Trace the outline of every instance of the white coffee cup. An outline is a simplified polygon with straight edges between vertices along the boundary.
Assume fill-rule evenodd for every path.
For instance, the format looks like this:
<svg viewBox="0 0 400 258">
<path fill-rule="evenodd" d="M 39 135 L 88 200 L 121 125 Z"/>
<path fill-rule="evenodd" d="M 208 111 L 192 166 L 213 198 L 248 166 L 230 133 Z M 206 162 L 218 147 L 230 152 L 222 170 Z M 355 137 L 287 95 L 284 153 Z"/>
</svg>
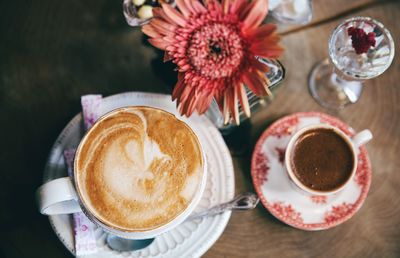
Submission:
<svg viewBox="0 0 400 258">
<path fill-rule="evenodd" d="M 154 238 L 154 237 L 170 230 L 182 223 L 193 211 L 199 202 L 205 189 L 207 178 L 207 166 L 206 157 L 200 141 L 198 141 L 202 154 L 203 171 L 201 181 L 198 190 L 185 210 L 172 220 L 161 226 L 147 231 L 123 231 L 104 224 L 87 208 L 74 187 L 79 184 L 77 184 L 76 180 L 66 177 L 59 178 L 48 182 L 39 187 L 36 193 L 40 212 L 45 215 L 49 215 L 70 214 L 78 212 L 84 212 L 87 217 L 98 226 L 107 232 L 122 238 L 131 239 L 143 239 Z M 100 118 L 96 123 L 101 121 L 108 116 L 118 110 L 113 110 Z M 80 144 L 85 141 L 86 136 L 82 139 Z M 197 137 L 193 130 L 192 130 L 195 137 Z"/>
<path fill-rule="evenodd" d="M 294 185 L 304 193 L 310 195 L 325 195 L 323 196 L 331 195 L 340 191 L 345 188 L 354 176 L 357 170 L 357 166 L 358 162 L 357 157 L 359 147 L 365 144 L 370 141 L 373 137 L 371 132 L 367 129 L 360 132 L 355 135 L 351 138 L 338 128 L 327 124 L 317 124 L 304 127 L 295 133 L 290 140 L 286 149 L 285 154 L 285 164 L 286 170 L 290 178 Z M 339 187 L 333 190 L 329 191 L 318 191 L 310 188 L 306 186 L 298 179 L 293 171 L 291 164 L 293 149 L 299 137 L 308 131 L 318 129 L 322 129 L 320 128 L 330 129 L 332 130 L 346 141 L 352 152 L 354 158 L 353 163 L 351 174 L 347 181 Z"/>
</svg>

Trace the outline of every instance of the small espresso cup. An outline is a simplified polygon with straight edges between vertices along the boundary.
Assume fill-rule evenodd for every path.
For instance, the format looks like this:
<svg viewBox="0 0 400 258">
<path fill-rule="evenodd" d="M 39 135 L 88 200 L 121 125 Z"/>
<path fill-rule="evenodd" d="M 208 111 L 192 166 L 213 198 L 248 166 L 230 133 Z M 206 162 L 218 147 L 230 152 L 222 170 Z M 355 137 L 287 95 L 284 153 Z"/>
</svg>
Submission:
<svg viewBox="0 0 400 258">
<path fill-rule="evenodd" d="M 171 114 L 160 109 L 149 107 L 125 107 L 111 111 L 100 118 L 86 134 L 81 141 L 77 149 L 74 164 L 74 169 L 73 178 L 67 177 L 59 178 L 48 182 L 39 187 L 36 193 L 40 212 L 45 215 L 50 215 L 69 214 L 77 212 L 84 212 L 87 217 L 95 224 L 106 232 L 121 238 L 130 239 L 149 239 L 168 231 L 182 223 L 193 211 L 199 202 L 205 189 L 207 174 L 207 164 L 205 154 L 200 142 L 194 131 L 185 123 Z M 201 177 L 197 186 L 197 190 L 183 211 L 174 218 L 163 224 L 154 228 L 134 231 L 130 230 L 124 230 L 105 223 L 96 213 L 85 200 L 82 193 L 83 189 L 80 189 L 80 184 L 77 178 L 77 160 L 79 160 L 83 146 L 91 132 L 100 123 L 106 119 L 110 119 L 119 112 L 138 112 L 135 108 L 145 108 L 149 111 L 156 110 L 170 116 L 173 116 L 189 132 L 192 138 L 196 142 L 195 146 L 200 150 L 201 162 L 202 166 L 200 167 Z M 170 134 L 176 134 L 176 131 L 171 131 Z"/>
<path fill-rule="evenodd" d="M 338 128 L 327 124 L 317 124 L 304 127 L 295 133 L 290 140 L 286 149 L 285 154 L 285 167 L 291 181 L 295 186 L 298 189 L 303 193 L 310 195 L 321 195 L 325 196 L 334 194 L 342 190 L 347 186 L 354 176 L 356 172 L 358 163 L 357 156 L 359 147 L 365 144 L 371 140 L 373 136 L 371 132 L 367 129 L 359 132 L 352 137 L 351 138 Z M 312 189 L 301 182 L 296 175 L 293 170 L 292 165 L 293 154 L 293 150 L 297 142 L 301 136 L 310 131 L 316 129 L 330 129 L 344 140 L 347 144 L 353 156 L 353 162 L 351 171 L 350 175 L 345 182 L 336 188 L 331 190 L 323 191 Z M 321 143 L 322 146 L 325 143 Z"/>
</svg>

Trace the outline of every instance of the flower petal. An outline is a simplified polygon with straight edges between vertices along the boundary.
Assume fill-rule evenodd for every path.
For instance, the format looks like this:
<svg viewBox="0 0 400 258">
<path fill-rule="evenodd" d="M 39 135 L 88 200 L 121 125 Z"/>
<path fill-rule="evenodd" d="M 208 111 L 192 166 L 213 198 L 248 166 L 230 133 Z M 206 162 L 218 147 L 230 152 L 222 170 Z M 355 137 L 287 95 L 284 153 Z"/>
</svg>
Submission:
<svg viewBox="0 0 400 258">
<path fill-rule="evenodd" d="M 184 115 L 186 112 L 186 108 L 183 106 L 187 105 L 187 101 L 189 96 L 190 96 L 192 89 L 192 88 L 187 85 L 186 84 L 181 95 L 177 100 L 177 106 L 180 112 L 180 113 Z"/>
<path fill-rule="evenodd" d="M 229 109 L 229 103 L 230 97 L 228 96 L 229 94 L 227 91 L 224 96 L 223 107 L 223 111 L 224 123 L 225 125 L 228 124 L 230 116 Z"/>
<path fill-rule="evenodd" d="M 163 20 L 173 25 L 177 26 L 178 24 L 173 20 L 166 15 L 163 9 L 159 7 L 155 7 L 154 9 L 153 7 L 153 14 L 154 18 L 151 20 L 153 21 L 155 17 Z"/>
<path fill-rule="evenodd" d="M 214 94 L 212 92 L 210 93 L 206 91 L 205 90 L 202 96 L 200 96 L 200 101 L 199 101 L 197 110 L 199 114 L 202 114 L 206 112 L 210 105 L 214 97 Z"/>
<path fill-rule="evenodd" d="M 167 35 L 173 35 L 175 30 L 178 27 L 175 25 L 173 25 L 161 19 L 155 18 L 151 20 L 150 25 L 154 27 L 160 34 Z"/>
<path fill-rule="evenodd" d="M 268 46 L 271 46 L 278 45 L 278 44 L 280 40 L 280 36 L 277 34 L 275 33 L 271 35 L 262 39 L 254 40 L 252 45 L 250 46 L 253 48 L 259 47 L 260 48 L 264 48 Z"/>
<path fill-rule="evenodd" d="M 268 96 L 272 96 L 273 95 L 269 87 L 270 87 L 271 84 L 269 79 L 264 75 L 266 78 L 265 77 L 265 82 L 264 86 Z"/>
<path fill-rule="evenodd" d="M 247 5 L 247 1 L 245 0 L 235 0 L 231 1 L 233 2 L 231 6 L 230 5 L 230 9 L 229 12 L 233 14 L 235 14 L 239 12 L 241 11 L 239 10 L 243 10 L 244 5 Z"/>
<path fill-rule="evenodd" d="M 231 87 L 231 88 L 227 90 L 231 92 L 230 94 L 231 100 L 229 104 L 230 104 L 230 106 L 229 108 L 233 118 L 236 124 L 239 125 L 240 123 L 239 113 L 238 106 L 238 96 L 237 92 L 234 87 Z"/>
<path fill-rule="evenodd" d="M 182 73 L 178 73 L 178 81 L 174 88 L 172 95 L 172 100 L 174 100 L 179 99 L 182 94 L 183 91 L 186 86 L 185 84 L 184 77 L 185 75 Z"/>
<path fill-rule="evenodd" d="M 159 38 L 163 36 L 161 35 L 160 35 L 156 29 L 151 25 L 149 24 L 147 24 L 142 27 L 142 32 L 148 36 L 154 38 Z"/>
<path fill-rule="evenodd" d="M 192 14 L 197 14 L 197 12 L 195 8 L 194 8 L 192 4 L 193 2 L 193 0 L 184 0 L 186 7 Z"/>
<path fill-rule="evenodd" d="M 195 95 L 196 91 L 195 87 L 189 87 L 191 88 L 186 88 L 190 90 L 186 91 L 189 92 L 187 97 L 183 100 L 181 100 L 180 109 L 181 107 L 181 113 L 187 116 L 188 117 L 192 114 L 189 112 L 189 108 L 192 102 L 195 101 Z"/>
<path fill-rule="evenodd" d="M 221 4 L 223 9 L 223 13 L 226 14 L 229 12 L 229 7 L 231 3 L 231 1 L 229 0 L 222 0 L 222 4 Z"/>
<path fill-rule="evenodd" d="M 162 37 L 163 40 L 169 43 L 169 45 L 172 45 L 175 41 L 175 39 L 171 37 L 165 36 L 167 37 Z"/>
<path fill-rule="evenodd" d="M 190 9 L 188 9 L 184 0 L 175 0 L 176 3 L 179 9 L 183 15 L 188 19 L 191 14 L 191 13 Z"/>
<path fill-rule="evenodd" d="M 247 1 L 240 7 L 241 8 L 237 10 L 237 14 L 238 14 L 240 20 L 243 21 L 244 21 L 247 16 L 254 5 L 255 1 L 251 2 L 253 3 L 248 3 Z"/>
<path fill-rule="evenodd" d="M 188 117 L 191 116 L 196 109 L 197 107 L 197 103 L 199 102 L 200 98 L 198 90 L 194 89 L 193 92 L 193 96 L 191 96 L 190 102 L 188 106 L 187 112 L 186 114 Z"/>
<path fill-rule="evenodd" d="M 240 84 L 235 87 L 235 88 L 237 92 L 238 97 L 242 107 L 243 112 L 244 112 L 247 117 L 250 117 L 251 113 L 250 112 L 249 104 L 246 92 L 245 87 L 241 82 Z"/>
<path fill-rule="evenodd" d="M 206 5 L 209 12 L 222 13 L 223 10 L 222 9 L 220 2 L 215 0 L 206 0 Z"/>
<path fill-rule="evenodd" d="M 279 58 L 282 54 L 284 50 L 284 48 L 279 45 L 273 45 L 269 46 L 265 46 L 264 48 L 251 48 L 251 50 L 255 55 L 266 58 Z"/>
<path fill-rule="evenodd" d="M 207 10 L 200 2 L 196 1 L 192 1 L 192 5 L 194 9 L 195 9 L 197 13 L 206 13 L 207 11 Z"/>
<path fill-rule="evenodd" d="M 168 51 L 165 51 L 164 54 L 163 62 L 167 62 L 172 60 L 174 58 L 170 55 L 169 55 Z"/>
<path fill-rule="evenodd" d="M 264 86 L 266 83 L 267 82 L 262 79 L 265 79 L 256 74 L 254 74 L 244 73 L 242 76 L 243 81 L 250 90 L 258 96 L 263 96 L 267 95 L 267 93 Z"/>
<path fill-rule="evenodd" d="M 265 18 L 268 12 L 268 0 L 255 0 L 250 4 L 251 8 L 246 16 L 246 17 L 243 22 L 243 28 L 248 29 L 253 29 L 259 26 Z"/>
<path fill-rule="evenodd" d="M 179 99 L 180 102 L 186 102 L 188 99 L 192 91 L 195 87 L 196 86 L 186 84 Z"/>
<path fill-rule="evenodd" d="M 223 112 L 224 93 L 222 90 L 217 89 L 217 87 L 213 87 L 217 90 L 214 91 L 214 98 L 216 101 L 216 102 L 218 105 L 220 111 Z"/>
<path fill-rule="evenodd" d="M 269 79 L 267 77 L 264 73 L 258 72 L 258 76 L 263 83 L 264 89 L 265 91 L 267 96 L 271 96 L 272 94 L 271 90 L 269 89 L 270 83 Z"/>
<path fill-rule="evenodd" d="M 252 39 L 255 40 L 261 40 L 267 37 L 273 33 L 276 29 L 277 28 L 275 24 L 267 23 L 269 24 L 265 24 L 253 30 L 247 32 L 246 35 L 247 37 Z"/>
<path fill-rule="evenodd" d="M 191 65 L 187 63 L 185 63 L 181 66 L 180 66 L 178 70 L 180 71 L 178 72 L 185 72 L 191 69 Z"/>
<path fill-rule="evenodd" d="M 184 17 L 176 10 L 168 4 L 162 4 L 163 11 L 165 12 L 166 16 L 167 16 L 175 22 L 182 27 L 185 27 L 186 23 L 186 21 Z"/>
<path fill-rule="evenodd" d="M 250 68 L 248 69 L 252 70 L 250 71 L 257 70 L 262 73 L 266 73 L 268 72 L 270 68 L 266 65 L 254 57 L 249 57 Z"/>
<path fill-rule="evenodd" d="M 160 49 L 162 50 L 166 50 L 166 48 L 169 44 L 169 43 L 160 38 L 151 38 L 147 40 L 149 41 L 149 43 L 155 47 Z"/>
</svg>

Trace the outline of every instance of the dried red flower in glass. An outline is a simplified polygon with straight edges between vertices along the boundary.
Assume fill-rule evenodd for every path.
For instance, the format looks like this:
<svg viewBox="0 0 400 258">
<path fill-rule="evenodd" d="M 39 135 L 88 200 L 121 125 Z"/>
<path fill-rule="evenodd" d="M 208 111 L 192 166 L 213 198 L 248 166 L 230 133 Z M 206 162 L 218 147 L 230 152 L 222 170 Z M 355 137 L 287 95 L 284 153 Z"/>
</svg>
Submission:
<svg viewBox="0 0 400 258">
<path fill-rule="evenodd" d="M 370 48 L 370 47 L 374 47 L 376 43 L 375 38 L 375 33 L 371 32 L 367 34 L 364 30 L 360 28 L 351 27 L 349 28 L 348 29 L 348 35 L 351 36 L 352 44 L 353 47 L 357 55 L 358 54 L 367 53 Z"/>
</svg>

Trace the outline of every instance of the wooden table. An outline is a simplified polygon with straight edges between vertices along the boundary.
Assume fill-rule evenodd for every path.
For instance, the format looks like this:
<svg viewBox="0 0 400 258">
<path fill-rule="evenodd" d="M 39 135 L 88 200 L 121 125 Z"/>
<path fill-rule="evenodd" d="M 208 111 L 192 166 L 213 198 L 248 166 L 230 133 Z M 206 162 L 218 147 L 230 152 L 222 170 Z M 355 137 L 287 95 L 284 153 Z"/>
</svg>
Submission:
<svg viewBox="0 0 400 258">
<path fill-rule="evenodd" d="M 42 183 L 43 168 L 49 151 L 56 137 L 69 120 L 80 111 L 80 96 L 89 93 L 101 93 L 105 96 L 126 91 L 139 91 L 168 93 L 175 79 L 171 66 L 162 65 L 155 50 L 144 42 L 141 32 L 127 26 L 121 13 L 121 1 L 114 0 L 58 1 L 44 0 L 39 2 L 25 1 L 3 1 L 0 5 L 0 134 L 1 139 L 0 214 L 0 257 L 72 257 L 51 229 L 47 218 L 38 213 L 34 196 L 35 189 Z M 361 100 L 356 104 L 334 114 L 351 125 L 357 130 L 368 128 L 374 133 L 375 138 L 368 146 L 373 168 L 373 181 L 367 200 L 361 209 L 351 220 L 333 229 L 317 232 L 307 232 L 294 229 L 274 219 L 262 205 L 250 212 L 233 214 L 224 234 L 204 256 L 209 257 L 400 257 L 400 174 L 398 170 L 400 166 L 400 58 L 395 58 L 393 64 L 382 76 L 367 82 Z M 282 61 L 287 69 L 287 77 L 273 102 L 269 107 L 253 116 L 251 123 L 239 139 L 225 138 L 232 151 L 235 169 L 236 192 L 254 191 L 250 176 L 250 159 L 253 146 L 261 133 L 271 122 L 284 115 L 299 111 L 326 111 L 314 102 L 307 91 L 307 76 L 313 64 L 327 56 L 327 42 L 332 29 L 344 18 L 357 15 L 366 15 L 380 20 L 391 31 L 396 43 L 396 52 L 400 53 L 399 1 L 347 0 L 314 0 L 315 15 L 311 24 L 301 27 L 280 27 L 286 51 Z"/>
</svg>

